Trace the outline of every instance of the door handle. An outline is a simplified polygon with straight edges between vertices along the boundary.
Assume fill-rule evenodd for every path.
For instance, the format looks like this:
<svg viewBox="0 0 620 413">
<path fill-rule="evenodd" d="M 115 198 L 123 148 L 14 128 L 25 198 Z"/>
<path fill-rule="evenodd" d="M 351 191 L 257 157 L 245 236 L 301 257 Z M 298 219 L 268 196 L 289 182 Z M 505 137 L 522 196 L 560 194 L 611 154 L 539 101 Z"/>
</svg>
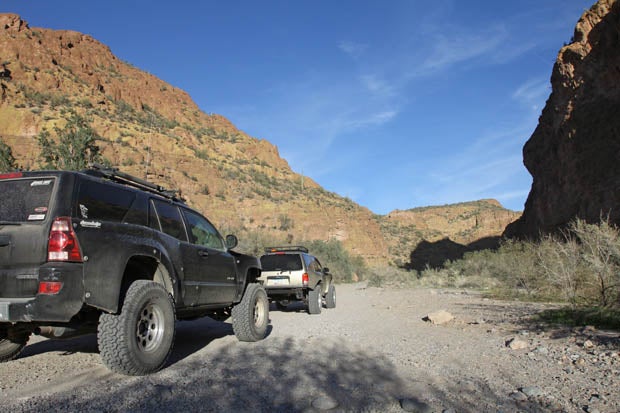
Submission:
<svg viewBox="0 0 620 413">
<path fill-rule="evenodd" d="M 199 250 L 198 252 L 198 256 L 199 255 L 204 258 L 208 257 L 209 255 L 208 251 L 203 250 Z"/>
</svg>

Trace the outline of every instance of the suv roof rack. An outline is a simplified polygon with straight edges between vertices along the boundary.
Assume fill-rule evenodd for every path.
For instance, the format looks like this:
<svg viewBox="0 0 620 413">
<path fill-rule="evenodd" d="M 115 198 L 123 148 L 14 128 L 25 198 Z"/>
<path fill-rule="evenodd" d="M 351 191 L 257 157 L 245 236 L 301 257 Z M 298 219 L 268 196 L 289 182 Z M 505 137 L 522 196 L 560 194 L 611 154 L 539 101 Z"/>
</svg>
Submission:
<svg viewBox="0 0 620 413">
<path fill-rule="evenodd" d="M 168 190 L 163 187 L 120 171 L 116 168 L 109 167 L 96 163 L 91 163 L 88 170 L 84 171 L 86 173 L 93 176 L 103 177 L 115 182 L 123 184 L 154 193 L 177 202 L 185 202 L 185 199 L 177 195 L 181 191 L 175 190 Z"/>
<path fill-rule="evenodd" d="M 272 247 L 266 247 L 265 249 L 265 253 L 284 252 L 302 252 L 307 253 L 309 252 L 307 248 L 303 246 L 276 246 Z"/>
</svg>

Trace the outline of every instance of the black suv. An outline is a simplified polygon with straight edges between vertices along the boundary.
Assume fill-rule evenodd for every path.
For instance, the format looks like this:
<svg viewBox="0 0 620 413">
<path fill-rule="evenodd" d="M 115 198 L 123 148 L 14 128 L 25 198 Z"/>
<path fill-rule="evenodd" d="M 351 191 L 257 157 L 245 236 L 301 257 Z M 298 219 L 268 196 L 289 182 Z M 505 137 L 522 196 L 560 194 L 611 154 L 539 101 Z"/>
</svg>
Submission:
<svg viewBox="0 0 620 413">
<path fill-rule="evenodd" d="M 233 330 L 240 341 L 258 341 L 266 336 L 269 319 L 269 302 L 265 291 L 257 280 L 261 272 L 260 262 L 254 257 L 231 251 L 237 244 L 237 238 L 230 234 L 224 239 L 207 219 L 187 206 L 176 194 L 151 183 L 95 164 L 91 169 L 80 172 L 58 171 L 18 172 L 0 175 L 0 354 L 0 362 L 16 358 L 32 333 L 56 339 L 96 332 L 102 361 L 113 371 L 133 375 L 151 374 L 164 366 L 171 351 L 175 333 L 175 320 L 208 316 L 221 320 L 232 317 Z"/>
</svg>

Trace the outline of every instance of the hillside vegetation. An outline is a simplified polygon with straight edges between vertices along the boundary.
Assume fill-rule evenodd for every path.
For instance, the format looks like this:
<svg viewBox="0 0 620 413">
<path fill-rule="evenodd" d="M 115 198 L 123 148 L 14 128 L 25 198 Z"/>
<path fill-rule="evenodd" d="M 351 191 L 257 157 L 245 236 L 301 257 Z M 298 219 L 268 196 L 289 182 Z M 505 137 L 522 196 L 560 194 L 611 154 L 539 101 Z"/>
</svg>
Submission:
<svg viewBox="0 0 620 413">
<path fill-rule="evenodd" d="M 199 109 L 187 93 L 119 59 L 104 45 L 87 35 L 71 31 L 30 28 L 20 16 L 0 13 L 0 48 L 3 52 L 0 70 L 0 136 L 3 153 L 13 159 L 13 164 L 24 169 L 40 169 L 50 162 L 46 157 L 73 120 L 79 119 L 98 136 L 95 143 L 103 161 L 128 173 L 180 191 L 190 205 L 203 212 L 223 231 L 237 233 L 245 251 L 257 253 L 267 244 L 307 243 L 318 241 L 329 247 L 331 256 L 341 256 L 344 251 L 353 262 L 366 265 L 389 264 L 403 265 L 421 240 L 434 240 L 449 237 L 459 242 L 473 242 L 476 237 L 497 236 L 518 214 L 504 209 L 495 201 L 481 201 L 470 204 L 434 208 L 431 217 L 426 210 L 396 211 L 386 216 L 378 216 L 347 198 L 326 190 L 309 178 L 294 172 L 280 156 L 276 147 L 265 140 L 252 137 L 239 130 L 223 116 L 206 113 Z M 359 278 L 362 271 L 358 265 L 343 264 L 342 280 Z M 337 268 L 324 259 L 326 265 Z"/>
</svg>

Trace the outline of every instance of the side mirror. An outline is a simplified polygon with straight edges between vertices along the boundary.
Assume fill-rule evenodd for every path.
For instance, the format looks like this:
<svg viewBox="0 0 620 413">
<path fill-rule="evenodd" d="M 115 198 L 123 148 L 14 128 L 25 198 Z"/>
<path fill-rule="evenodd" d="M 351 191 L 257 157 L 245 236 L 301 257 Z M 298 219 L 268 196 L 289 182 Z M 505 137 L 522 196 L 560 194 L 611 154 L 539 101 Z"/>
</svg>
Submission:
<svg viewBox="0 0 620 413">
<path fill-rule="evenodd" d="M 329 268 L 325 267 L 323 267 L 323 273 L 326 275 L 330 274 L 329 273 Z"/>
<path fill-rule="evenodd" d="M 225 241 L 227 249 L 230 249 L 228 250 L 235 248 L 238 244 L 238 238 L 234 235 L 230 234 L 225 237 Z"/>
</svg>

